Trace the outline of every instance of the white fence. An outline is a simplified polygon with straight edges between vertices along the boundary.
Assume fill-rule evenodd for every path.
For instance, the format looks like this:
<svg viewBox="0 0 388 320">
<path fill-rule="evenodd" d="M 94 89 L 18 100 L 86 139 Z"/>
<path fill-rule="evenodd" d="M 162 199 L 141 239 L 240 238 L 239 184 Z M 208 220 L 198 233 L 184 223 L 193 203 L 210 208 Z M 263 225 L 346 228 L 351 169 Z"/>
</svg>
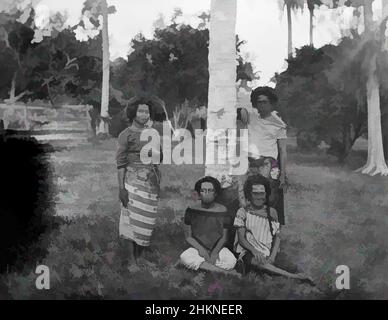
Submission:
<svg viewBox="0 0 388 320">
<path fill-rule="evenodd" d="M 86 140 L 92 134 L 89 111 L 93 107 L 86 105 L 66 105 L 59 108 L 42 107 L 21 105 L 16 105 L 0 104 L 0 118 L 4 123 L 4 128 L 23 131 L 29 131 L 33 136 L 39 140 L 47 141 L 56 140 Z"/>
</svg>

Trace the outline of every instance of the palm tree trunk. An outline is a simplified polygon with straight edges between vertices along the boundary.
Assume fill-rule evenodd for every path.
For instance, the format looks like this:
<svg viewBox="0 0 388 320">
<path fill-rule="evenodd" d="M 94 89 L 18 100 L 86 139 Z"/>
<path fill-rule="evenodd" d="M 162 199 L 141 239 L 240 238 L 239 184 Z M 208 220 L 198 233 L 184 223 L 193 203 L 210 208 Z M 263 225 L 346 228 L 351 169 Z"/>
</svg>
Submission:
<svg viewBox="0 0 388 320">
<path fill-rule="evenodd" d="M 388 0 L 382 0 L 382 9 L 383 19 L 388 17 Z"/>
<path fill-rule="evenodd" d="M 372 1 L 368 0 L 364 0 L 364 4 L 363 6 L 364 12 L 364 16 L 365 32 L 369 34 L 370 35 L 372 31 L 373 17 Z"/>
<path fill-rule="evenodd" d="M 291 4 L 287 3 L 286 6 L 287 12 L 287 16 L 288 34 L 288 57 L 289 59 L 292 58 L 293 45 L 292 44 L 292 13 Z"/>
<path fill-rule="evenodd" d="M 314 47 L 313 32 L 314 27 L 313 23 L 314 13 L 314 9 L 309 9 L 310 17 L 309 31 L 310 45 L 312 47 Z"/>
<path fill-rule="evenodd" d="M 377 51 L 369 62 L 369 68 L 366 87 L 367 91 L 368 124 L 368 156 L 366 165 L 363 168 L 359 169 L 362 173 L 373 175 L 379 174 L 384 175 L 388 175 L 388 169 L 384 157 L 382 137 L 380 101 L 380 86 L 377 71 Z M 364 1 L 364 10 L 365 32 L 372 35 L 372 26 L 373 20 L 372 1 Z M 383 13 L 386 12 L 387 1 L 384 1 Z"/>
<path fill-rule="evenodd" d="M 16 84 L 17 71 L 15 71 L 11 82 L 11 86 L 9 100 L 10 103 L 14 103 L 15 101 Z"/>
<path fill-rule="evenodd" d="M 108 134 L 108 121 L 109 115 L 108 111 L 109 99 L 109 48 L 108 23 L 108 11 L 107 4 L 106 0 L 102 0 L 101 5 L 102 3 L 102 15 L 103 19 L 102 36 L 103 63 L 103 74 L 102 85 L 101 108 L 100 114 L 102 122 L 100 121 L 98 133 L 103 134 Z"/>
<path fill-rule="evenodd" d="M 237 0 L 211 0 L 211 14 L 209 32 L 209 82 L 208 105 L 206 147 L 206 174 L 214 176 L 223 182 L 223 187 L 226 187 L 230 181 L 230 176 L 232 169 L 232 163 L 231 154 L 235 155 L 236 145 L 229 135 L 236 127 L 236 46 L 236 36 L 235 32 L 236 22 Z M 210 130 L 217 130 L 217 135 L 212 135 Z M 214 154 L 218 156 L 218 165 L 215 158 Z"/>
</svg>

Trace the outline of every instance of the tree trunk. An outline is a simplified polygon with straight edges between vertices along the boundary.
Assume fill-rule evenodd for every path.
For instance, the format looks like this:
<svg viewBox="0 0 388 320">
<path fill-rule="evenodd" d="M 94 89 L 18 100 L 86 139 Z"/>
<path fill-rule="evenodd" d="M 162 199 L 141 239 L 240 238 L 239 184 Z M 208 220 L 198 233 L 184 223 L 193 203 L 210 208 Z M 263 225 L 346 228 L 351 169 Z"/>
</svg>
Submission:
<svg viewBox="0 0 388 320">
<path fill-rule="evenodd" d="M 385 129 L 383 133 L 383 141 L 384 153 L 385 159 L 387 159 L 388 161 L 388 114 L 387 114 L 383 117 L 382 121 L 382 125 Z M 388 0 L 382 0 L 382 4 L 383 16 L 382 18 L 384 19 L 388 17 Z"/>
<path fill-rule="evenodd" d="M 109 47 L 108 24 L 108 11 L 107 4 L 106 0 L 102 0 L 102 15 L 103 19 L 102 36 L 103 63 L 103 74 L 102 85 L 101 108 L 100 115 L 101 119 L 98 130 L 99 134 L 107 135 L 109 131 L 108 124 L 109 115 L 108 111 L 109 99 Z"/>
<path fill-rule="evenodd" d="M 363 173 L 373 175 L 379 174 L 384 175 L 388 175 L 388 168 L 385 161 L 384 156 L 382 137 L 380 102 L 380 90 L 379 81 L 377 73 L 377 51 L 370 60 L 366 87 L 367 91 L 368 124 L 368 156 L 366 165 L 362 168 L 358 170 Z M 364 10 L 365 32 L 370 34 L 372 36 L 373 13 L 372 8 L 372 1 L 365 1 L 364 6 Z M 383 13 L 386 12 L 386 7 L 387 3 L 385 0 L 384 4 Z"/>
<path fill-rule="evenodd" d="M 10 94 L 9 99 L 7 99 L 4 101 L 8 104 L 13 104 L 17 102 L 20 99 L 27 94 L 31 94 L 31 92 L 27 90 L 24 91 L 20 93 L 16 96 L 16 88 L 17 72 L 19 71 L 15 71 L 12 79 L 10 92 L 8 93 Z"/>
<path fill-rule="evenodd" d="M 313 33 L 314 29 L 313 21 L 314 15 L 314 9 L 309 9 L 310 17 L 309 32 L 310 42 L 310 46 L 313 47 L 314 47 Z"/>
<path fill-rule="evenodd" d="M 0 39 L 5 42 L 6 47 L 10 48 L 9 40 L 8 36 L 8 32 L 7 31 L 4 27 L 5 26 L 0 26 Z"/>
<path fill-rule="evenodd" d="M 17 71 L 15 71 L 12 79 L 10 92 L 9 101 L 11 103 L 15 103 L 15 97 L 16 87 L 16 83 Z"/>
<path fill-rule="evenodd" d="M 55 106 L 51 91 L 51 89 L 49 83 L 46 84 L 48 95 L 48 97 L 52 107 L 54 108 Z"/>
<path fill-rule="evenodd" d="M 388 0 L 382 0 L 382 9 L 383 19 L 388 17 Z"/>
<path fill-rule="evenodd" d="M 287 11 L 287 16 L 288 34 L 288 57 L 289 59 L 292 58 L 293 52 L 292 54 L 293 49 L 292 42 L 292 13 L 291 4 L 287 3 L 286 7 Z"/>
<path fill-rule="evenodd" d="M 364 18 L 365 32 L 369 34 L 370 35 L 372 31 L 373 25 L 373 16 L 372 1 L 370 0 L 364 0 L 364 6 L 363 4 L 364 14 Z"/>
<path fill-rule="evenodd" d="M 343 146 L 344 148 L 342 157 L 339 159 L 342 164 L 344 163 L 350 152 L 352 148 L 353 143 L 352 142 L 352 126 L 350 125 L 346 125 L 344 126 L 343 135 Z"/>
<path fill-rule="evenodd" d="M 385 115 L 382 119 L 382 126 L 385 130 L 383 132 L 383 140 L 384 156 L 387 161 L 388 159 L 388 115 Z"/>
<path fill-rule="evenodd" d="M 206 174 L 211 175 L 219 179 L 222 183 L 222 187 L 227 187 L 231 180 L 233 157 L 235 155 L 236 145 L 234 140 L 228 135 L 236 129 L 236 36 L 235 32 L 236 22 L 237 0 L 211 0 L 211 14 L 209 32 L 209 85 L 207 118 L 206 155 Z M 214 164 L 213 160 L 213 154 L 218 155 L 218 164 Z M 217 130 L 218 134 L 214 137 L 211 133 L 211 130 Z"/>
</svg>

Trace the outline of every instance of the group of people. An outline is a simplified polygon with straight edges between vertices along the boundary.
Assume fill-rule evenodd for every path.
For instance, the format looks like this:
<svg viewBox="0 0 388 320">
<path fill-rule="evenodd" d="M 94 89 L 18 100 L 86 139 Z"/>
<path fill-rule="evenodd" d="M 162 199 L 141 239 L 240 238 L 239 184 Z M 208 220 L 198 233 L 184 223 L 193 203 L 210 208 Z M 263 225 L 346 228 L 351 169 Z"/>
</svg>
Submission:
<svg viewBox="0 0 388 320">
<path fill-rule="evenodd" d="M 284 204 L 284 193 L 287 187 L 286 125 L 274 110 L 278 98 L 271 87 L 259 87 L 251 92 L 251 107 L 238 108 L 236 116 L 248 130 L 248 153 L 249 167 L 246 175 L 233 177 L 232 182 L 225 185 L 214 177 L 206 176 L 196 182 L 194 188 L 200 200 L 194 205 L 187 208 L 184 217 L 185 236 L 187 248 L 180 256 L 180 261 L 185 267 L 195 270 L 201 269 L 213 271 L 244 274 L 252 270 L 265 270 L 272 273 L 293 278 L 311 280 L 307 275 L 300 273 L 292 273 L 278 267 L 274 263 L 279 250 L 281 229 L 285 223 Z M 119 228 L 120 236 L 129 241 L 131 262 L 135 263 L 140 259 L 144 247 L 149 246 L 153 230 L 156 222 L 159 191 L 160 175 L 157 164 L 143 164 L 140 158 L 143 146 L 148 143 L 140 140 L 141 131 L 151 125 L 153 117 L 153 109 L 151 105 L 139 102 L 130 111 L 129 117 L 133 123 L 119 135 L 118 141 L 117 160 L 119 191 L 119 198 L 122 205 Z"/>
</svg>

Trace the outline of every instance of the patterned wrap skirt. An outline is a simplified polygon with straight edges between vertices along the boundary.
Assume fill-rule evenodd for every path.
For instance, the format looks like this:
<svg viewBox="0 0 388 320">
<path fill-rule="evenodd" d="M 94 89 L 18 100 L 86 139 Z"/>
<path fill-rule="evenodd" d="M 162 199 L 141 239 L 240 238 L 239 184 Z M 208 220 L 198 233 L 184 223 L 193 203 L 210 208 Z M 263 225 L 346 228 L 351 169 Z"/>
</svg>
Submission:
<svg viewBox="0 0 388 320">
<path fill-rule="evenodd" d="M 271 169 L 268 177 L 267 175 L 266 177 L 269 181 L 271 192 L 269 199 L 269 205 L 275 209 L 276 209 L 278 216 L 278 220 L 281 225 L 285 225 L 286 221 L 285 213 L 284 194 L 283 190 L 280 186 L 279 176 L 280 174 L 280 170 L 279 161 L 276 160 L 270 157 L 263 157 L 260 159 L 269 159 L 271 162 Z M 249 158 L 249 168 L 247 173 L 247 177 L 252 176 L 259 174 L 259 168 L 256 164 L 257 160 Z"/>
<path fill-rule="evenodd" d="M 125 187 L 128 192 L 129 200 L 127 207 L 121 206 L 121 211 L 119 227 L 119 233 L 122 238 L 128 239 L 133 241 L 140 246 L 149 246 L 153 231 L 156 224 L 157 210 L 159 199 L 160 173 L 156 165 L 132 164 L 127 167 L 125 178 Z"/>
</svg>

